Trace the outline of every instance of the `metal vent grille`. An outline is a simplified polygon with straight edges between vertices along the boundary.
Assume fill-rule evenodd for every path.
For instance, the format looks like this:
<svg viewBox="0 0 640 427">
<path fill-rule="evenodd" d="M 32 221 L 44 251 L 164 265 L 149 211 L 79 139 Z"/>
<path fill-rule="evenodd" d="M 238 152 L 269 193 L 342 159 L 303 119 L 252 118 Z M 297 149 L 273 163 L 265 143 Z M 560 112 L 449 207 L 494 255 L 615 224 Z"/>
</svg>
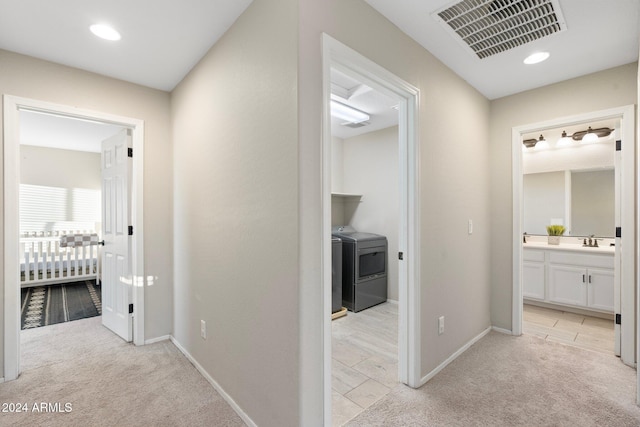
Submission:
<svg viewBox="0 0 640 427">
<path fill-rule="evenodd" d="M 464 0 L 434 14 L 451 30 L 481 59 L 518 47 L 566 29 L 559 5 L 556 0 Z"/>
</svg>

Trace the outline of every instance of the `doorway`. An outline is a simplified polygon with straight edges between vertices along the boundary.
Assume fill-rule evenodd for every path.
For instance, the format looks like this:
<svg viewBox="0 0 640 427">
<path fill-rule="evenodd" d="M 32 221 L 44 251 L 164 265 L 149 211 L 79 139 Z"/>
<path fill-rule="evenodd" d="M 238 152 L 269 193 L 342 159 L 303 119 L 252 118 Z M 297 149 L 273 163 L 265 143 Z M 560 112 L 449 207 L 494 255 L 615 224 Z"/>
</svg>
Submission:
<svg viewBox="0 0 640 427">
<path fill-rule="evenodd" d="M 333 280 L 332 293 L 332 425 L 340 425 L 362 412 L 385 395 L 398 384 L 398 308 L 399 258 L 387 255 L 399 253 L 398 244 L 400 195 L 399 174 L 399 144 L 397 99 L 388 97 L 359 81 L 335 69 L 331 69 L 332 195 L 332 235 L 333 255 L 343 257 L 332 261 Z M 348 278 L 356 262 L 360 266 L 355 281 L 343 280 L 343 272 Z"/>
<path fill-rule="evenodd" d="M 35 100 L 4 95 L 4 195 L 5 199 L 4 212 L 4 314 L 4 377 L 6 381 L 16 379 L 20 372 L 20 325 L 19 244 L 19 191 L 20 163 L 19 159 L 20 127 L 20 113 L 27 111 L 100 123 L 109 124 L 131 129 L 133 150 L 137 155 L 133 157 L 131 191 L 131 220 L 136 233 L 131 236 L 131 255 L 130 260 L 131 272 L 130 285 L 132 289 L 131 300 L 137 308 L 133 317 L 133 340 L 136 345 L 144 345 L 144 327 L 143 218 L 142 214 L 143 200 L 143 122 L 140 120 Z"/>
<path fill-rule="evenodd" d="M 616 131 L 616 140 L 620 141 L 615 169 L 619 176 L 616 192 L 619 193 L 615 217 L 616 236 L 614 240 L 616 255 L 612 264 L 615 269 L 615 278 L 619 285 L 614 287 L 614 301 L 616 326 L 619 330 L 620 353 L 621 359 L 626 365 L 635 366 L 636 326 L 636 311 L 635 300 L 636 296 L 635 267 L 636 252 L 635 241 L 635 196 L 636 192 L 635 177 L 635 129 L 634 106 L 622 107 L 552 120 L 513 128 L 512 135 L 513 170 L 513 292 L 512 333 L 519 336 L 522 332 L 523 304 L 523 236 L 524 230 L 523 193 L 523 136 L 533 133 L 543 133 L 548 130 L 562 127 L 579 126 L 586 128 L 590 123 L 608 121 L 620 124 Z M 589 277 L 588 270 L 584 277 Z"/>
<path fill-rule="evenodd" d="M 331 69 L 336 70 L 397 101 L 398 109 L 398 136 L 400 205 L 399 212 L 398 253 L 389 253 L 389 257 L 399 258 L 398 271 L 398 381 L 416 388 L 420 385 L 420 369 L 419 318 L 420 308 L 419 285 L 419 262 L 418 161 L 419 157 L 417 140 L 418 90 L 381 67 L 327 35 L 323 33 L 323 70 L 324 104 L 322 165 L 323 185 L 323 281 L 323 290 L 324 382 L 324 417 L 326 426 L 330 422 L 332 414 L 331 407 L 331 314 L 332 310 L 331 303 L 331 191 L 332 151 L 330 110 L 331 90 Z"/>
</svg>

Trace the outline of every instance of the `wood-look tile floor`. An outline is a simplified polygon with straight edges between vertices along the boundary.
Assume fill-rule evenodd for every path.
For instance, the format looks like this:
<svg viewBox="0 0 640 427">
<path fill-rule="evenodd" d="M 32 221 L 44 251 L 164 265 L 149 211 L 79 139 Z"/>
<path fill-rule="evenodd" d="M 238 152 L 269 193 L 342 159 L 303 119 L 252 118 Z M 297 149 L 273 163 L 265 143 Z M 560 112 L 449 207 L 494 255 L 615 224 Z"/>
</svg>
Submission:
<svg viewBox="0 0 640 427">
<path fill-rule="evenodd" d="M 398 385 L 397 372 L 398 374 L 397 353 L 398 312 L 396 304 L 387 302 L 356 313 L 350 312 L 345 316 L 332 321 L 332 426 L 341 426 L 384 396 L 393 388 Z"/>
<path fill-rule="evenodd" d="M 547 340 L 559 342 L 569 345 L 613 355 L 615 342 L 614 333 L 614 320 L 609 320 L 530 305 L 524 303 L 523 318 L 523 333 L 539 336 Z"/>
</svg>

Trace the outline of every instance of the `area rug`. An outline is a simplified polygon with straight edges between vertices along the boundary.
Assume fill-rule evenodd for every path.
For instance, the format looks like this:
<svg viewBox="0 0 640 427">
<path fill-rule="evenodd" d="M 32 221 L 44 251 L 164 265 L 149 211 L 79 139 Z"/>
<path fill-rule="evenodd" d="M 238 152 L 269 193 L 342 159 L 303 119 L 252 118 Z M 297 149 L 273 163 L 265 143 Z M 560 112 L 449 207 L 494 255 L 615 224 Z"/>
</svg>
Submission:
<svg viewBox="0 0 640 427">
<path fill-rule="evenodd" d="M 21 329 L 28 329 L 101 315 L 101 296 L 100 287 L 96 286 L 95 280 L 84 281 L 26 288 L 21 290 Z"/>
</svg>

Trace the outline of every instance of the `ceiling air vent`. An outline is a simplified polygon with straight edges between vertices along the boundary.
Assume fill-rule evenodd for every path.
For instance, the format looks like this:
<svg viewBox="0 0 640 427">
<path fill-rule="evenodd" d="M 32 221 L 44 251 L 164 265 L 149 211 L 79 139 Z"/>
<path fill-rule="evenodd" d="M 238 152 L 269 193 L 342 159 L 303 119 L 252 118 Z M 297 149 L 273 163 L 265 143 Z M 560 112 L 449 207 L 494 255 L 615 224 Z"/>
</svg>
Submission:
<svg viewBox="0 0 640 427">
<path fill-rule="evenodd" d="M 370 122 L 364 121 L 365 122 L 353 123 L 342 123 L 342 125 L 347 127 L 357 129 L 355 128 L 360 128 L 365 126 L 370 125 Z"/>
<path fill-rule="evenodd" d="M 557 0 L 463 0 L 432 14 L 437 20 L 442 22 L 449 31 L 453 31 L 457 35 L 456 39 L 460 40 L 481 59 L 518 47 L 558 32 L 566 30 L 566 26 Z"/>
</svg>

